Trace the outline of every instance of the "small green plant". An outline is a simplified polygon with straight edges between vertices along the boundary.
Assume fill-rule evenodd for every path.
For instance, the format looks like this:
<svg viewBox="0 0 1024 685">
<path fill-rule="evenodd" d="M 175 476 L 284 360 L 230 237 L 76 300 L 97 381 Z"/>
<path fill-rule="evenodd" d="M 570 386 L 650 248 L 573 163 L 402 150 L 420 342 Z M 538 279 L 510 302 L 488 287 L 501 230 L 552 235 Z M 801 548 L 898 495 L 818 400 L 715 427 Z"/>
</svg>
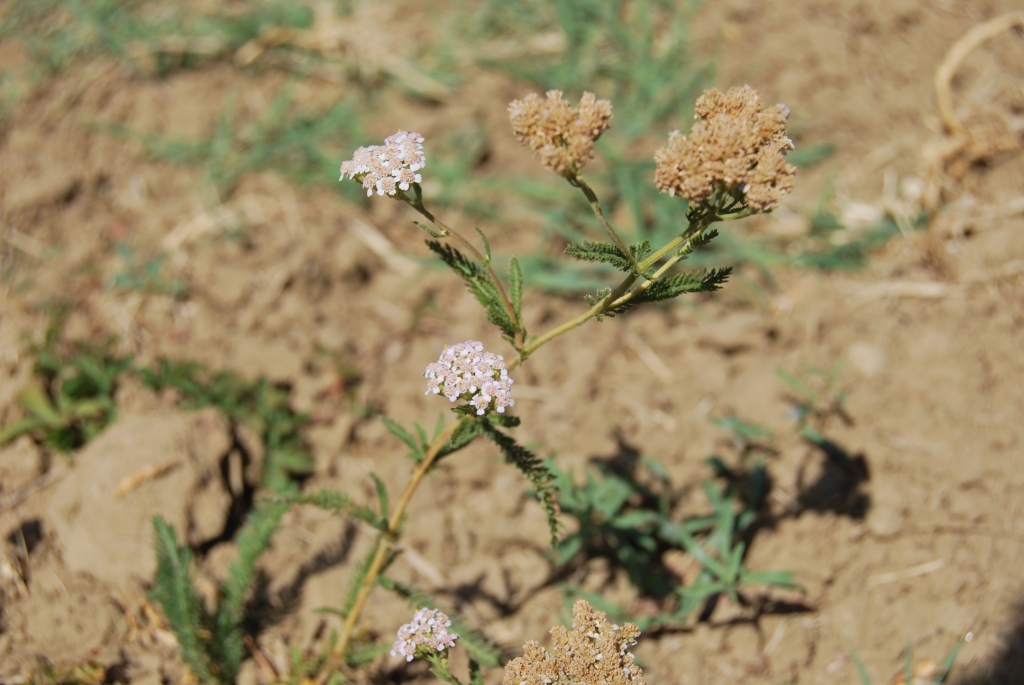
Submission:
<svg viewBox="0 0 1024 685">
<path fill-rule="evenodd" d="M 61 340 L 63 313 L 57 312 L 43 343 L 29 346 L 28 353 L 35 357 L 33 380 L 17 396 L 25 416 L 0 428 L 0 446 L 26 433 L 41 444 L 66 453 L 79 449 L 116 419 L 115 394 L 123 374 L 136 374 L 154 391 L 173 388 L 180 392 L 180 404 L 188 410 L 214 406 L 234 422 L 247 425 L 260 436 L 265 449 L 260 485 L 273 492 L 282 493 L 294 490 L 298 479 L 312 472 L 313 458 L 302 435 L 308 417 L 291 409 L 289 389 L 273 384 L 264 378 L 246 379 L 227 371 L 211 374 L 200 364 L 188 361 L 159 360 L 151 367 L 137 367 L 131 357 L 121 357 L 110 352 L 111 344 L 68 343 Z"/>
<path fill-rule="evenodd" d="M 29 354 L 35 356 L 34 377 L 30 384 L 18 394 L 18 402 L 26 416 L 0 429 L 0 446 L 24 434 L 30 435 L 39 443 L 63 452 L 69 452 L 81 447 L 113 421 L 116 416 L 115 394 L 119 377 L 132 366 L 132 358 L 120 358 L 110 352 L 109 345 L 63 344 L 59 335 L 64 316 L 59 311 L 53 319 L 42 344 L 29 346 Z"/>
<path fill-rule="evenodd" d="M 317 496 L 320 502 L 293 495 L 288 500 L 333 506 L 370 524 L 379 534 L 367 558 L 357 567 L 343 608 L 344 626 L 317 681 L 325 682 L 345 664 L 351 664 L 357 622 L 372 592 L 394 559 L 393 546 L 400 536 L 407 505 L 423 479 L 441 462 L 480 437 L 489 440 L 526 478 L 547 515 L 550 539 L 557 546 L 561 528 L 557 510 L 578 505 L 589 532 L 629 539 L 635 565 L 656 537 L 691 553 L 703 566 L 699 585 L 679 591 L 679 606 L 664 621 L 679 620 L 710 595 L 725 594 L 739 601 L 738 588 L 752 582 L 792 586 L 789 574 L 750 573 L 741 565 L 745 548 L 731 490 L 708 488 L 715 510 L 711 520 L 698 522 L 695 531 L 710 531 L 703 542 L 664 511 L 624 511 L 621 505 L 629 500 L 628 484 L 591 481 L 594 492 L 617 491 L 614 507 L 590 491 L 573 501 L 571 487 L 559 494 L 559 472 L 518 443 L 510 431 L 520 423 L 512 413 L 513 372 L 542 346 L 588 322 L 618 316 L 644 304 L 669 300 L 684 294 L 717 290 L 730 274 L 728 268 L 679 272 L 674 268 L 719 235 L 711 225 L 770 210 L 790 187 L 794 168 L 785 162 L 784 153 L 792 147 L 784 128 L 786 113 L 781 107 L 764 108 L 751 88 L 737 88 L 724 93 L 709 90 L 697 103 L 699 119 L 689 137 L 676 132 L 656 155 L 655 185 L 661 192 L 689 200 L 685 225 L 660 245 L 648 240 L 627 244 L 608 219 L 596 193 L 582 175 L 597 140 L 611 123 L 611 104 L 587 92 L 575 108 L 557 90 L 511 102 L 509 112 L 515 138 L 537 152 L 542 162 L 580 192 L 607 240 L 581 239 L 566 245 L 565 254 L 582 262 L 608 265 L 622 281 L 587 295 L 588 310 L 538 335 L 528 335 L 522 304 L 525 275 L 517 258 L 510 258 L 504 279 L 496 272 L 487 236 L 478 228 L 476 244 L 437 217 L 425 204 L 421 183 L 425 159 L 422 135 L 402 130 L 380 144 L 360 149 L 341 166 L 342 178 L 358 182 L 367 195 L 389 196 L 405 203 L 427 220 L 416 224 L 430 235 L 426 247 L 460 278 L 515 354 L 509 361 L 472 340 L 445 347 L 438 359 L 426 367 L 427 394 L 443 397 L 451 403 L 455 421 L 441 420 L 431 432 L 418 425 L 412 431 L 387 418 L 384 425 L 408 448 L 413 471 L 408 484 L 394 505 L 381 480 L 375 478 L 379 512 L 356 504 L 341 493 Z M 434 671 L 447 682 L 457 682 L 440 660 Z M 607 515 L 591 521 L 584 512 L 589 507 Z M 563 550 L 584 546 L 582 537 L 569 540 Z M 632 526 L 641 532 L 631 538 L 625 529 Z"/>
<path fill-rule="evenodd" d="M 529 334 L 523 309 L 524 273 L 518 260 L 512 257 L 503 276 L 496 271 L 487 235 L 478 228 L 473 241 L 428 210 L 421 185 L 426 158 L 422 135 L 401 130 L 380 144 L 362 148 L 341 165 L 341 179 L 354 181 L 369 196 L 387 196 L 405 203 L 426 220 L 415 223 L 429 235 L 425 246 L 463 282 L 512 351 L 508 360 L 473 339 L 445 346 L 436 361 L 425 366 L 426 394 L 449 402 L 451 420 L 442 415 L 432 431 L 415 424 L 412 430 L 387 417 L 383 425 L 407 448 L 412 473 L 400 496 L 393 500 L 382 479 L 373 475 L 376 503 L 365 506 L 342 492 L 303 493 L 296 489 L 280 489 L 264 506 L 313 505 L 344 513 L 376 531 L 372 546 L 353 569 L 348 591 L 337 612 L 344 620 L 316 679 L 317 684 L 329 682 L 380 652 L 380 644 L 356 628 L 374 589 L 383 585 L 419 608 L 411 623 L 401 628 L 391 654 L 411 660 L 419 655 L 430 660 L 434 674 L 449 683 L 460 682 L 450 671 L 446 654 L 456 639 L 446 631 L 461 620 L 424 605 L 434 601 L 391 579 L 386 573 L 397 558 L 395 546 L 402 535 L 407 508 L 417 489 L 436 466 L 480 438 L 490 442 L 524 476 L 546 515 L 551 543 L 557 547 L 562 528 L 558 509 L 568 506 L 588 524 L 585 533 L 628 539 L 635 580 L 644 555 L 663 544 L 688 551 L 703 568 L 697 583 L 677 589 L 669 584 L 656 588 L 678 598 L 661 622 L 680 621 L 710 596 L 727 595 L 740 602 L 739 588 L 755 583 L 792 586 L 790 574 L 750 572 L 742 566 L 746 542 L 739 538 L 749 524 L 731 487 L 706 487 L 714 513 L 699 520 L 675 522 L 663 501 L 653 510 L 625 509 L 632 493 L 629 482 L 591 483 L 594 487 L 578 496 L 567 481 L 559 502 L 559 472 L 516 441 L 512 373 L 546 344 L 584 324 L 626 314 L 634 308 L 687 294 L 716 291 L 729 277 L 729 269 L 678 271 L 677 266 L 719 236 L 713 225 L 771 210 L 791 187 L 794 169 L 783 157 L 792 145 L 785 132 L 786 111 L 780 107 L 763 107 L 752 88 L 734 88 L 727 92 L 707 91 L 697 102 L 698 121 L 688 137 L 676 131 L 655 156 L 655 185 L 663 194 L 686 200 L 686 222 L 661 244 L 645 240 L 627 244 L 608 218 L 597 195 L 582 173 L 596 142 L 612 121 L 611 103 L 586 92 L 575 108 L 557 90 L 511 102 L 509 112 L 514 136 L 537 153 L 543 163 L 582 195 L 606 239 L 584 237 L 565 246 L 566 255 L 581 262 L 607 265 L 619 276 L 586 296 L 586 310 L 538 335 Z M 183 658 L 201 682 L 225 682 L 237 673 L 240 606 L 245 584 L 231 576 L 218 609 L 211 614 L 198 604 L 187 571 L 189 552 L 179 547 L 171 529 L 157 520 L 159 570 L 156 593 L 182 643 Z M 196 381 L 197 368 L 166 365 L 143 375 L 152 388 L 175 387 L 195 405 L 216 404 L 237 420 L 252 420 L 245 403 L 236 406 L 238 381 L 224 374 L 202 384 Z M 467 640 L 471 647 L 470 681 L 482 683 L 481 666 L 494 657 L 482 642 Z M 257 543 L 238 544 L 243 553 L 239 574 L 249 569 L 268 538 L 259 535 Z M 631 658 L 608 659 L 607 669 L 642 679 Z M 563 542 L 563 553 L 590 543 L 582 536 Z M 585 624 L 599 619 L 587 606 L 577 619 Z M 266 405 L 258 400 L 258 418 L 268 425 Z M 269 455 L 277 447 L 272 430 L 266 438 Z M 616 507 L 600 500 L 614 490 Z M 636 636 L 632 633 L 615 646 L 624 649 Z M 249 386 L 245 398 L 268 389 Z M 269 536 L 273 525 L 259 526 Z M 595 508 L 603 516 L 587 518 Z"/>
<path fill-rule="evenodd" d="M 144 384 L 157 391 L 172 387 L 180 393 L 180 401 L 185 408 L 196 409 L 212 406 L 217 408 L 233 421 L 247 425 L 257 432 L 263 442 L 265 455 L 260 485 L 273 492 L 283 493 L 296 489 L 296 479 L 312 472 L 313 458 L 302 436 L 302 430 L 308 421 L 308 417 L 293 410 L 289 404 L 289 391 L 272 383 L 264 378 L 246 379 L 225 370 L 211 375 L 199 364 L 192 362 L 179 362 L 163 359 L 150 368 L 138 369 Z"/>
<path fill-rule="evenodd" d="M 280 503 L 270 503 L 254 510 L 236 540 L 238 554 L 220 588 L 215 608 L 211 612 L 197 593 L 189 570 L 193 555 L 187 547 L 179 546 L 174 529 L 159 516 L 154 519 L 155 542 L 158 565 L 152 596 L 162 609 L 179 642 L 182 658 L 200 683 L 234 683 L 245 654 L 242 627 L 246 597 L 255 578 L 255 563 L 262 552 L 268 547 L 270 540 L 288 506 Z"/>
<path fill-rule="evenodd" d="M 607 462 L 598 462 L 597 474 L 588 471 L 584 483 L 578 485 L 570 475 L 549 464 L 556 475 L 562 513 L 579 521 L 575 532 L 564 537 L 554 552 L 556 566 L 597 557 L 611 560 L 614 568 L 622 568 L 639 593 L 659 601 L 661 612 L 636 622 L 642 629 L 678 625 L 703 606 L 708 616 L 714 605 L 707 602 L 723 594 L 738 604 L 744 602 L 739 591 L 751 584 L 796 589 L 791 571 L 750 571 L 744 567 L 743 560 L 753 525 L 758 519 L 767 491 L 767 476 L 760 464 L 742 476 L 739 469 L 729 468 L 716 456 L 706 460 L 720 482 L 704 481 L 701 486 L 712 511 L 705 515 L 693 515 L 680 519 L 672 514 L 684 497 L 672 488 L 661 464 L 653 459 L 635 460 L 625 466 L 617 459 L 618 469 Z M 687 554 L 700 566 L 689 585 L 665 562 L 674 549 Z M 576 588 L 567 587 L 568 597 L 581 596 L 618 618 L 624 618 L 628 613 Z"/>
</svg>

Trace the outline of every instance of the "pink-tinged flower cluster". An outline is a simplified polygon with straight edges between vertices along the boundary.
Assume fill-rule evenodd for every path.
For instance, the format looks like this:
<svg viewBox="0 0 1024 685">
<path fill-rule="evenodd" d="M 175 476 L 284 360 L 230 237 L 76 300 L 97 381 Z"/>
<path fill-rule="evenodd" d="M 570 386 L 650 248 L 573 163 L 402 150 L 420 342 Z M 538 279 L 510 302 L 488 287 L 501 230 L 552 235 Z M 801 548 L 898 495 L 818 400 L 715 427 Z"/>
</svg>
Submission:
<svg viewBox="0 0 1024 685">
<path fill-rule="evenodd" d="M 453 646 L 458 635 L 448 633 L 451 622 L 447 615 L 435 609 L 428 609 L 424 608 L 417 611 L 410 622 L 400 627 L 397 632 L 397 639 L 394 643 L 391 652 L 391 656 L 403 656 L 407 662 L 412 661 L 417 655 L 419 649 L 421 657 L 424 650 L 441 652 Z"/>
<path fill-rule="evenodd" d="M 428 381 L 427 394 L 442 394 L 452 402 L 460 399 L 469 402 L 476 410 L 476 414 L 481 416 L 493 409 L 503 414 L 506 407 L 515 406 L 510 392 L 513 381 L 509 376 L 506 365 L 502 356 L 485 351 L 481 342 L 470 340 L 450 347 L 446 345 L 438 361 L 428 365 L 424 374 Z"/>
<path fill-rule="evenodd" d="M 424 138 L 418 133 L 401 130 L 386 139 L 384 144 L 358 148 L 355 152 L 353 158 L 342 163 L 340 180 L 347 178 L 361 182 L 369 197 L 375 190 L 378 195 L 395 195 L 398 190 L 407 191 L 413 183 L 420 183 L 422 179 L 418 171 L 425 166 L 425 157 L 422 145 Z"/>
</svg>

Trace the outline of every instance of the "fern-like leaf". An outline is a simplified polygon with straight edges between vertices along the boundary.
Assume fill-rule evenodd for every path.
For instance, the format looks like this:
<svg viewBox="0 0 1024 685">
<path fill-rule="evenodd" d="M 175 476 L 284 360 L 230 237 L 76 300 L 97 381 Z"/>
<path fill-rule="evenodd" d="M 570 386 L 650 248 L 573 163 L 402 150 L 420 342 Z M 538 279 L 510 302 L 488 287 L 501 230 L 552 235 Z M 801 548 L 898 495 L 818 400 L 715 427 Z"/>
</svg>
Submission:
<svg viewBox="0 0 1024 685">
<path fill-rule="evenodd" d="M 497 426 L 510 427 L 516 427 L 520 425 L 521 421 L 518 417 L 510 414 L 502 413 L 493 413 L 488 415 L 486 420 L 492 424 Z"/>
<path fill-rule="evenodd" d="M 374 482 L 380 508 L 380 512 L 381 522 L 383 522 L 388 518 L 389 512 L 389 497 L 386 485 L 382 479 L 375 473 L 370 472 L 371 477 Z"/>
<path fill-rule="evenodd" d="M 545 512 L 548 522 L 551 546 L 557 546 L 561 526 L 558 516 L 558 506 L 557 501 L 558 491 L 553 474 L 543 462 L 533 453 L 519 444 L 510 436 L 500 431 L 488 422 L 482 421 L 478 423 L 483 433 L 500 448 L 507 462 L 513 465 L 529 479 Z"/>
<path fill-rule="evenodd" d="M 485 309 L 487 320 L 498 327 L 508 339 L 514 339 L 518 329 L 509 317 L 497 287 L 477 263 L 469 259 L 453 247 L 434 241 L 427 241 L 428 247 L 457 274 L 463 279 L 470 291 Z"/>
<path fill-rule="evenodd" d="M 727 267 L 680 274 L 664 278 L 653 283 L 626 302 L 604 312 L 608 317 L 618 315 L 645 303 L 667 300 L 688 293 L 713 291 L 719 289 L 724 282 L 728 280 L 732 269 Z"/>
<path fill-rule="evenodd" d="M 697 234 L 691 237 L 677 252 L 684 260 L 695 250 L 709 243 L 720 234 L 717 229 L 712 229 Z"/>
<path fill-rule="evenodd" d="M 517 259 L 512 256 L 509 263 L 509 275 L 510 295 L 512 300 L 513 310 L 522 328 L 522 305 L 523 283 L 523 275 L 521 267 Z M 525 338 L 525 329 L 523 333 Z"/>
<path fill-rule="evenodd" d="M 438 239 L 446 237 L 449 233 L 438 231 L 427 225 L 421 222 L 417 221 L 413 221 L 413 223 L 425 231 L 433 237 Z"/>
<path fill-rule="evenodd" d="M 484 257 L 483 264 L 485 267 L 491 263 L 491 250 L 488 239 L 484 233 L 479 227 L 475 227 L 478 234 L 484 247 Z"/>
<path fill-rule="evenodd" d="M 622 271 L 629 273 L 634 271 L 632 264 L 619 247 L 611 243 L 587 241 L 583 241 L 579 243 L 569 243 L 565 249 L 565 254 L 582 261 L 606 263 Z M 635 261 L 640 261 L 651 253 L 651 246 L 649 241 L 645 241 L 628 246 L 629 251 Z"/>
<path fill-rule="evenodd" d="M 302 494 L 296 493 L 277 496 L 270 498 L 270 502 L 286 504 L 307 504 L 338 513 L 344 513 L 365 522 L 379 530 L 386 530 L 386 521 L 369 507 L 356 505 L 347 494 L 335 490 L 323 489 L 312 493 Z"/>
<path fill-rule="evenodd" d="M 475 411 L 467 405 L 465 406 L 471 410 L 468 415 L 472 416 L 474 419 L 467 420 L 463 419 L 447 443 L 441 448 L 436 461 L 461 449 L 478 437 L 481 433 L 481 421 L 475 420 Z"/>
<path fill-rule="evenodd" d="M 272 502 L 254 510 L 249 516 L 247 523 L 237 538 L 238 555 L 229 568 L 228 576 L 221 588 L 222 598 L 215 615 L 212 651 L 220 668 L 220 678 L 226 682 L 234 682 L 244 656 L 244 646 L 241 626 L 246 595 L 251 587 L 255 573 L 255 565 L 258 558 L 268 547 L 271 539 L 289 505 L 281 502 Z"/>
<path fill-rule="evenodd" d="M 381 420 L 387 430 L 409 447 L 411 451 L 409 457 L 418 462 L 423 456 L 423 451 L 421 443 L 410 433 L 398 423 L 386 416 L 382 416 Z"/>
<path fill-rule="evenodd" d="M 201 636 L 209 631 L 210 618 L 204 609 L 195 590 L 189 570 L 192 554 L 187 547 L 179 546 L 174 529 L 160 515 L 153 518 L 155 536 L 154 540 L 158 565 L 151 597 L 162 609 L 179 643 L 182 659 L 201 683 L 217 683 L 219 679 L 214 676 L 215 668 Z"/>
</svg>

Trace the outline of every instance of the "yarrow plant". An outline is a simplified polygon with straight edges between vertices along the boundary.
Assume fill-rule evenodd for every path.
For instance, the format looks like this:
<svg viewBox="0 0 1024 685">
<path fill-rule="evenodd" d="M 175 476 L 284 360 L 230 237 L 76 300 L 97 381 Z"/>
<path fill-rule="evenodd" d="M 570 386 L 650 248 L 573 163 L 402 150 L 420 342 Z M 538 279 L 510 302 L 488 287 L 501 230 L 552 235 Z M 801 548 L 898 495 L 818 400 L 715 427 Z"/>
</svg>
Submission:
<svg viewBox="0 0 1024 685">
<path fill-rule="evenodd" d="M 422 178 L 418 171 L 424 167 L 426 162 L 422 144 L 425 139 L 416 132 L 399 131 L 386 139 L 384 145 L 376 145 L 357 149 L 352 160 L 348 160 L 341 165 L 341 180 L 347 178 L 359 181 L 366 190 L 367 196 L 372 196 L 375 191 L 379 195 L 395 195 L 397 191 L 408 191 L 412 184 L 421 182 Z"/>
<path fill-rule="evenodd" d="M 424 374 L 428 379 L 427 394 L 442 394 L 453 403 L 459 399 L 467 400 L 478 416 L 482 416 L 492 409 L 502 414 L 507 407 L 515 406 L 511 395 L 512 382 L 502 356 L 484 350 L 482 342 L 470 340 L 450 347 L 446 345 L 438 361 L 428 365 Z"/>
<path fill-rule="evenodd" d="M 397 638 L 392 647 L 390 655 L 404 657 L 407 662 L 419 657 L 441 656 L 446 654 L 447 650 L 455 645 L 458 635 L 449 633 L 448 629 L 452 624 L 447 615 L 435 609 L 422 608 L 415 613 L 411 621 L 398 629 Z"/>
<path fill-rule="evenodd" d="M 413 471 L 399 498 L 393 502 L 382 479 L 373 476 L 379 506 L 358 505 L 343 492 L 285 493 L 262 516 L 250 521 L 251 532 L 240 552 L 244 562 L 226 587 L 225 610 L 210 617 L 190 585 L 188 549 L 179 548 L 170 526 L 157 527 L 164 541 L 157 587 L 170 589 L 161 606 L 175 608 L 179 621 L 174 623 L 184 657 L 199 681 L 230 682 L 245 653 L 240 630 L 242 603 L 257 555 L 265 548 L 287 504 L 306 503 L 348 513 L 371 527 L 377 536 L 366 558 L 355 567 L 353 584 L 339 612 L 345 620 L 329 655 L 319 665 L 318 685 L 345 679 L 344 669 L 358 666 L 381 649 L 356 627 L 376 587 L 391 589 L 418 606 L 434 602 L 385 574 L 396 558 L 408 506 L 420 484 L 439 462 L 480 438 L 486 438 L 526 477 L 546 514 L 551 544 L 556 545 L 561 534 L 556 473 L 508 432 L 520 423 L 513 409 L 511 373 L 544 345 L 590 321 L 620 315 L 636 307 L 686 294 L 716 291 L 730 276 L 729 268 L 679 272 L 676 267 L 719 234 L 711 225 L 771 210 L 791 188 L 794 170 L 784 156 L 793 146 L 784 129 L 788 112 L 783 106 L 765 107 L 750 87 L 708 91 L 697 101 L 696 122 L 687 136 L 675 130 L 655 156 L 657 189 L 688 202 L 681 209 L 687 219 L 665 244 L 625 243 L 611 224 L 582 172 L 594 156 L 597 142 L 613 121 L 612 104 L 586 92 L 574 107 L 558 89 L 512 101 L 508 111 L 514 137 L 535 152 L 543 164 L 585 195 L 607 240 L 571 242 L 564 251 L 570 258 L 607 264 L 621 272 L 620 280 L 587 296 L 587 309 L 538 335 L 528 335 L 523 312 L 523 273 L 515 256 L 509 259 L 506 279 L 496 273 L 486 235 L 477 228 L 479 241 L 472 240 L 434 215 L 426 206 L 421 185 L 426 164 L 425 137 L 402 129 L 380 144 L 360 148 L 340 167 L 340 180 L 358 182 L 367 194 L 402 200 L 427 220 L 416 224 L 428 233 L 427 247 L 463 281 L 513 351 L 506 359 L 474 339 L 444 347 L 437 361 L 426 365 L 427 393 L 448 398 L 454 418 L 440 421 L 432 434 L 417 424 L 414 432 L 385 417 L 385 426 L 409 448 Z M 645 683 L 630 650 L 640 632 L 634 624 L 616 625 L 584 602 L 576 603 L 572 630 L 554 628 L 552 652 L 528 642 L 523 656 L 511 661 L 505 674 L 505 685 L 546 685 L 578 683 Z M 457 617 L 424 607 L 399 631 L 390 653 L 409 662 L 420 656 L 430 661 L 437 676 L 455 685 L 460 682 L 448 671 L 448 654 L 458 638 L 470 656 L 471 683 L 482 683 L 481 666 L 500 666 L 499 653 Z M 723 567 L 724 561 L 705 556 L 704 562 Z M 447 631 L 455 622 L 460 636 Z"/>
<path fill-rule="evenodd" d="M 545 99 L 536 94 L 529 94 L 524 99 L 511 101 L 508 110 L 514 136 L 518 141 L 530 147 L 537 152 L 543 164 L 569 180 L 577 178 L 585 164 L 592 158 L 594 145 L 604 131 L 611 127 L 612 107 L 608 100 L 598 100 L 593 93 L 584 93 L 577 108 L 573 108 L 560 90 L 547 91 Z"/>
<path fill-rule="evenodd" d="M 776 207 L 781 196 L 792 190 L 795 167 L 785 161 L 785 153 L 795 147 L 786 132 L 787 108 L 781 105 L 765 108 L 754 90 L 748 86 L 733 88 L 724 93 L 714 90 L 706 92 L 697 100 L 695 111 L 697 120 L 688 137 L 677 130 L 670 134 L 668 144 L 655 153 L 656 170 L 655 183 L 659 190 L 698 203 L 712 201 L 718 196 L 727 201 L 741 201 L 754 212 L 768 211 Z"/>
<path fill-rule="evenodd" d="M 527 360 L 539 347 L 591 320 L 618 315 L 645 303 L 667 300 L 686 293 L 715 291 L 729 278 L 729 268 L 677 273 L 673 267 L 718 235 L 712 224 L 771 210 L 791 188 L 794 169 L 783 157 L 793 146 L 784 129 L 788 113 L 783 106 L 765 108 L 750 87 L 708 91 L 697 101 L 696 121 L 689 135 L 671 132 L 666 146 L 655 153 L 655 185 L 662 191 L 689 201 L 686 225 L 665 245 L 625 244 L 606 217 L 598 199 L 582 173 L 613 118 L 611 103 L 586 92 L 575 107 L 557 90 L 512 101 L 508 110 L 514 138 L 535 151 L 542 163 L 584 193 L 610 242 L 588 240 L 567 245 L 566 254 L 575 259 L 607 263 L 625 273 L 620 283 L 587 297 L 588 310 L 538 336 L 527 336 L 522 310 L 523 275 L 515 256 L 510 259 L 507 282 L 494 272 L 489 244 L 479 228 L 480 248 L 434 215 L 425 205 L 420 185 L 426 161 L 423 135 L 401 130 L 380 144 L 362 148 L 341 165 L 341 178 L 359 182 L 369 195 L 389 196 L 407 203 L 429 222 L 417 224 L 431 235 L 426 245 L 462 279 L 516 353 L 508 362 L 475 339 L 445 347 L 438 360 L 426 366 L 427 394 L 442 395 L 455 404 L 456 420 L 438 427 L 432 439 L 418 427 L 419 438 L 389 419 L 386 426 L 411 449 L 416 468 L 397 505 L 378 520 L 381 536 L 346 613 L 345 625 L 324 673 L 329 673 L 344 660 L 358 619 L 370 593 L 391 559 L 408 501 L 434 463 L 485 436 L 529 479 L 547 513 L 552 543 L 559 535 L 557 496 L 552 471 L 502 428 L 516 427 L 509 372 Z M 635 626 L 610 626 L 601 613 L 578 603 L 572 632 L 555 632 L 556 652 L 550 656 L 533 643 L 527 645 L 527 655 L 510 663 L 505 683 L 549 685 L 554 682 L 644 682 L 627 649 L 638 633 Z M 427 644 L 446 650 L 451 644 L 434 642 L 443 634 L 439 614 L 422 610 L 400 633 L 392 653 L 408 660 Z"/>
</svg>

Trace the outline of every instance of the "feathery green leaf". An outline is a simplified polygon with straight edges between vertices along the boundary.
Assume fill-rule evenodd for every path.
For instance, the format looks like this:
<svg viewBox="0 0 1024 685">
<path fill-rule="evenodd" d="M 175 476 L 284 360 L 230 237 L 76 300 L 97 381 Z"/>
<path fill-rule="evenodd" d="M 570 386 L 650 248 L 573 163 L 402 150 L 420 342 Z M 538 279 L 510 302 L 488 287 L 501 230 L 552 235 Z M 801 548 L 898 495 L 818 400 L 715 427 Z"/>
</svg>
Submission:
<svg viewBox="0 0 1024 685">
<path fill-rule="evenodd" d="M 289 505 L 283 502 L 272 502 L 253 510 L 249 516 L 246 525 L 237 538 L 238 555 L 229 568 L 228 577 L 221 587 L 222 597 L 214 618 L 213 638 L 210 644 L 212 657 L 219 666 L 221 679 L 226 682 L 235 682 L 245 651 L 241 627 L 245 597 L 253 582 L 256 560 L 268 547 L 271 539 Z"/>
<path fill-rule="evenodd" d="M 708 292 L 716 290 L 728 279 L 731 273 L 731 268 L 726 267 L 674 275 L 660 279 L 639 292 L 627 301 L 604 312 L 608 317 L 618 315 L 645 303 L 660 301 L 671 299 L 683 294 L 698 292 Z"/>
<path fill-rule="evenodd" d="M 557 489 L 554 473 L 533 453 L 519 444 L 510 436 L 500 431 L 487 421 L 476 422 L 484 434 L 500 448 L 507 462 L 512 464 L 529 479 L 546 514 L 549 528 L 551 547 L 557 546 L 561 526 L 558 516 Z"/>
<path fill-rule="evenodd" d="M 161 607 L 180 645 L 182 659 L 201 683 L 215 683 L 219 681 L 213 674 L 212 665 L 201 635 L 209 629 L 209 618 L 196 593 L 189 570 L 192 557 L 191 551 L 186 547 L 179 547 L 175 531 L 160 515 L 154 517 L 155 543 L 158 567 L 151 596 Z"/>
<path fill-rule="evenodd" d="M 479 227 L 475 227 L 476 230 L 481 239 L 484 249 L 484 254 L 483 267 L 489 265 L 491 261 L 491 250 L 488 239 L 484 233 Z"/>
<path fill-rule="evenodd" d="M 408 456 L 412 457 L 415 461 L 419 461 L 423 455 L 422 444 L 403 427 L 393 420 L 386 416 L 382 416 L 381 420 L 387 430 L 409 447 L 412 451 Z"/>
<path fill-rule="evenodd" d="M 582 261 L 606 263 L 622 271 L 629 273 L 634 271 L 632 264 L 619 247 L 611 243 L 603 242 L 583 241 L 578 243 L 570 242 L 565 249 L 565 254 Z M 627 246 L 634 259 L 639 262 L 651 253 L 652 249 L 649 240 Z"/>
<path fill-rule="evenodd" d="M 370 472 L 371 477 L 374 482 L 380 508 L 381 522 L 385 521 L 389 515 L 389 498 L 386 485 L 382 479 L 375 473 Z"/>
<path fill-rule="evenodd" d="M 516 257 L 511 257 L 509 265 L 509 270 L 510 292 L 512 300 L 513 309 L 522 328 L 522 305 L 523 283 L 523 276 L 521 267 Z"/>
<path fill-rule="evenodd" d="M 442 244 L 436 241 L 427 241 L 428 247 L 458 275 L 463 279 L 470 291 L 485 309 L 487 320 L 498 327 L 509 339 L 513 339 L 517 332 L 517 328 L 505 309 L 499 290 L 477 263 L 471 260 L 449 245 Z"/>
<path fill-rule="evenodd" d="M 306 494 L 292 493 L 273 497 L 269 500 L 276 503 L 291 504 L 307 504 L 338 513 L 344 513 L 365 522 L 379 530 L 386 530 L 386 521 L 369 507 L 356 505 L 348 495 L 339 491 L 327 489 L 322 489 L 313 493 Z"/>
<path fill-rule="evenodd" d="M 413 223 L 425 231 L 433 237 L 438 239 L 446 237 L 449 234 L 442 232 L 438 231 L 427 225 L 419 221 L 414 221 Z"/>
</svg>

